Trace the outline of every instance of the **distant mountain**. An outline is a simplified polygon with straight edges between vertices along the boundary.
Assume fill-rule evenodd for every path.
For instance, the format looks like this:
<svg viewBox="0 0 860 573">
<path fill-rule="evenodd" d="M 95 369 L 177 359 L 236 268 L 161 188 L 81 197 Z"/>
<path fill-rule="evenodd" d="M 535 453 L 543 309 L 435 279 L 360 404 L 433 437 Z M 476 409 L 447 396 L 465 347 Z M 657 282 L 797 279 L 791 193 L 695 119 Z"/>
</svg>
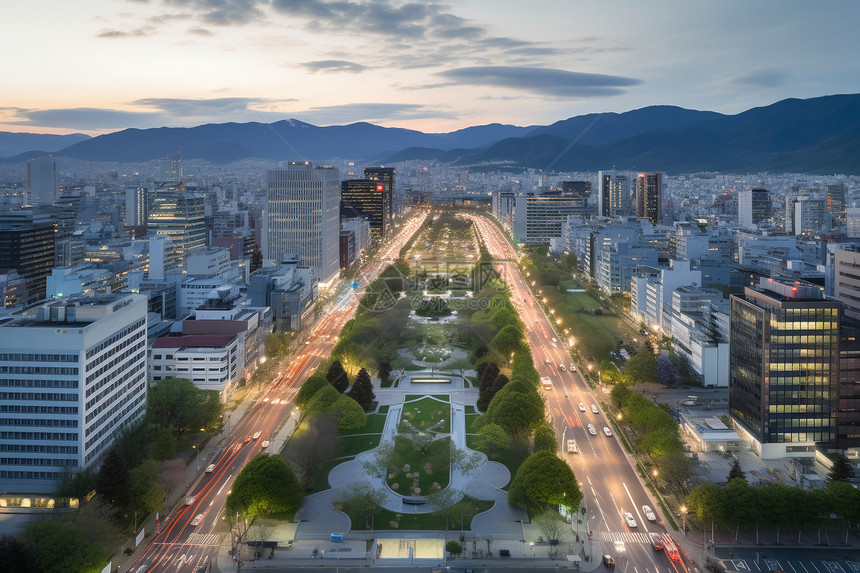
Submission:
<svg viewBox="0 0 860 573">
<path fill-rule="evenodd" d="M 0 158 L 7 158 L 36 150 L 47 152 L 55 152 L 78 142 L 91 139 L 88 135 L 78 133 L 66 135 L 58 135 L 23 133 L 0 132 Z"/>
<path fill-rule="evenodd" d="M 185 157 L 205 159 L 214 163 L 226 163 L 248 157 L 276 160 L 314 160 L 335 158 L 376 159 L 406 148 L 419 146 L 446 149 L 461 147 L 471 148 L 490 144 L 502 138 L 526 134 L 531 128 L 494 124 L 479 126 L 442 134 L 426 134 L 418 131 L 396 128 L 388 128 L 362 122 L 343 126 L 319 127 L 292 119 L 269 124 L 259 123 L 244 123 L 210 124 L 189 128 L 128 129 L 94 138 L 71 146 L 63 150 L 61 155 L 85 160 L 127 162 L 152 160 L 180 150 Z"/>
<path fill-rule="evenodd" d="M 79 141 L 61 150 L 56 155 L 94 161 L 135 162 L 151 160 L 179 151 L 186 157 L 224 164 L 246 158 L 323 161 L 336 158 L 388 164 L 407 160 L 436 161 L 462 167 L 503 165 L 556 170 L 594 170 L 610 167 L 632 170 L 660 170 L 669 172 L 724 171 L 748 172 L 759 171 L 860 174 L 860 94 L 823 96 L 805 100 L 789 99 L 733 115 L 668 106 L 653 106 L 621 113 L 600 113 L 573 117 L 547 126 L 521 127 L 497 124 L 471 127 L 449 133 L 428 134 L 413 130 L 377 126 L 367 123 L 320 127 L 293 119 L 270 123 L 242 123 L 208 124 L 190 128 L 129 129 Z M 28 154 L 5 160 L 23 160 Z M 31 149 L 52 149 L 43 145 Z"/>
</svg>

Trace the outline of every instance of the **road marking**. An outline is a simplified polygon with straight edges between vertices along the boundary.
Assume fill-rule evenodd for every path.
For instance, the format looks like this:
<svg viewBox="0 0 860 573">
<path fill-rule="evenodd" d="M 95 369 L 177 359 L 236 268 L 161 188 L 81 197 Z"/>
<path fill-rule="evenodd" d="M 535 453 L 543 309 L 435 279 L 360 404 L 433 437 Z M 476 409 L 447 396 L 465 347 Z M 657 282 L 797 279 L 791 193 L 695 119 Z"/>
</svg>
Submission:
<svg viewBox="0 0 860 573">
<path fill-rule="evenodd" d="M 804 566 L 802 562 L 799 562 L 799 564 L 803 569 L 805 573 L 809 573 L 805 566 Z"/>
<path fill-rule="evenodd" d="M 819 569 L 817 567 L 814 562 L 811 562 L 812 567 L 816 570 L 817 573 L 821 573 Z"/>
<path fill-rule="evenodd" d="M 787 565 L 796 573 L 797 573 L 796 569 L 795 569 L 791 563 L 792 562 L 787 562 Z"/>
<path fill-rule="evenodd" d="M 230 474 L 224 484 L 222 484 L 221 489 L 220 487 L 216 495 L 220 495 L 222 493 L 221 492 L 230 480 L 231 479 L 233 474 Z"/>
<path fill-rule="evenodd" d="M 827 568 L 830 573 L 846 573 L 842 567 L 838 562 L 828 561 L 823 561 L 824 566 Z"/>
<path fill-rule="evenodd" d="M 777 560 L 769 559 L 764 559 L 765 564 L 769 570 L 778 570 L 782 569 L 782 568 Z"/>
</svg>

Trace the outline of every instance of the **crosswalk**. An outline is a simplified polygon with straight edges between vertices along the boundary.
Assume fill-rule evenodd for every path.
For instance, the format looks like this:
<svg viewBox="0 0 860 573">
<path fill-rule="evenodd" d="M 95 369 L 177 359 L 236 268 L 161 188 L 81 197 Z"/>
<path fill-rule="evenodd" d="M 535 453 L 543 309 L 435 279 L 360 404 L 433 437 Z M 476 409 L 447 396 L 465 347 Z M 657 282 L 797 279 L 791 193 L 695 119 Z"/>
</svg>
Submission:
<svg viewBox="0 0 860 573">
<path fill-rule="evenodd" d="M 648 533 L 642 532 L 600 532 L 600 539 L 603 541 L 608 541 L 615 542 L 620 541 L 628 543 L 650 543 L 651 541 Z"/>
<path fill-rule="evenodd" d="M 223 537 L 221 534 L 199 534 L 195 533 L 188 536 L 187 544 L 194 545 L 208 545 L 219 546 Z"/>
</svg>

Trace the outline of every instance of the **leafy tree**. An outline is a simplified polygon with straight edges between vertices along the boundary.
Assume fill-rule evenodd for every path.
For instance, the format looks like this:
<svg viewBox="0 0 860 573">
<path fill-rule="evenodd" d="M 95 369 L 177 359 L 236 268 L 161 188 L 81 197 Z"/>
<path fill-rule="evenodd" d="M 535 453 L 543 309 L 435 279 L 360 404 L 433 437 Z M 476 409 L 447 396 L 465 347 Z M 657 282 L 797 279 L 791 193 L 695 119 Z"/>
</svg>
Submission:
<svg viewBox="0 0 860 573">
<path fill-rule="evenodd" d="M 129 473 L 129 503 L 126 510 L 130 513 L 136 512 L 141 519 L 152 512 L 163 510 L 166 493 L 157 481 L 158 462 L 148 459 L 143 462 Z"/>
<path fill-rule="evenodd" d="M 853 476 L 853 469 L 844 455 L 838 454 L 827 477 L 827 482 L 835 482 L 833 481 L 846 482 Z"/>
<path fill-rule="evenodd" d="M 543 419 L 544 413 L 544 404 L 541 398 L 534 389 L 521 380 L 512 380 L 505 385 L 493 398 L 488 407 L 485 416 L 485 422 L 498 424 L 513 438 L 526 438 Z"/>
<path fill-rule="evenodd" d="M 657 377 L 660 383 L 666 385 L 674 385 L 677 381 L 678 374 L 677 369 L 671 360 L 667 355 L 661 354 L 660 355 L 657 360 Z"/>
<path fill-rule="evenodd" d="M 728 475 L 727 481 L 729 482 L 735 479 L 740 479 L 746 482 L 746 477 L 740 465 L 738 458 L 734 458 L 734 461 Z"/>
<path fill-rule="evenodd" d="M 324 413 L 315 413 L 305 417 L 288 441 L 285 450 L 284 455 L 297 470 L 301 478 L 301 482 L 304 488 L 309 491 L 316 487 L 314 476 L 319 467 L 333 456 L 337 445 L 338 434 L 336 421 L 330 416 Z"/>
<path fill-rule="evenodd" d="M 377 369 L 377 373 L 380 379 L 384 381 L 388 379 L 392 371 L 392 367 L 390 361 L 386 360 L 381 360 L 378 364 Z"/>
<path fill-rule="evenodd" d="M 555 432 L 550 423 L 544 422 L 537 426 L 534 433 L 533 450 L 534 452 L 543 451 L 547 451 L 554 453 L 559 449 Z"/>
<path fill-rule="evenodd" d="M 486 423 L 478 432 L 478 447 L 490 456 L 495 456 L 500 454 L 508 449 L 510 445 L 511 439 L 502 427 L 497 424 L 491 423 Z"/>
<path fill-rule="evenodd" d="M 332 416 L 337 422 L 338 428 L 345 429 L 357 429 L 363 427 L 366 423 L 366 414 L 363 407 L 354 400 L 345 395 L 341 395 L 325 412 Z"/>
<path fill-rule="evenodd" d="M 339 360 L 334 360 L 331 364 L 326 374 L 326 378 L 328 381 L 338 392 L 343 393 L 349 386 L 349 379 L 347 374 Z"/>
<path fill-rule="evenodd" d="M 539 527 L 546 537 L 551 543 L 558 542 L 563 533 L 570 530 L 570 525 L 563 516 L 554 510 L 547 510 L 534 517 L 533 522 Z"/>
<path fill-rule="evenodd" d="M 524 344 L 521 349 L 515 353 L 512 366 L 512 378 L 520 379 L 524 381 L 532 387 L 537 388 L 539 383 L 540 375 L 535 367 L 532 355 L 528 345 Z"/>
<path fill-rule="evenodd" d="M 348 392 L 348 396 L 354 400 L 366 410 L 371 404 L 375 398 L 372 383 L 369 374 L 365 368 L 361 368 L 353 384 Z"/>
<path fill-rule="evenodd" d="M 296 396 L 296 403 L 300 408 L 304 408 L 312 400 L 316 393 L 316 392 L 325 387 L 330 385 L 324 374 L 316 372 L 305 381 L 300 388 Z"/>
<path fill-rule="evenodd" d="M 497 392 L 507 384 L 509 380 L 508 377 L 503 374 L 498 374 L 495 379 L 483 385 L 479 389 L 479 396 L 476 405 L 479 410 L 484 411 L 486 410 L 490 402 Z"/>
<path fill-rule="evenodd" d="M 499 374 L 500 370 L 497 364 L 489 362 L 485 362 L 477 365 L 476 371 L 478 378 L 479 387 L 488 387 Z"/>
<path fill-rule="evenodd" d="M 152 428 L 150 432 L 150 454 L 153 460 L 160 461 L 170 460 L 177 457 L 178 440 L 168 428 Z"/>
<path fill-rule="evenodd" d="M 22 543 L 28 547 L 35 561 L 35 567 L 31 570 L 43 573 L 96 572 L 101 570 L 106 556 L 103 551 L 88 540 L 82 531 L 69 524 L 58 521 L 40 521 L 28 526 L 19 537 Z"/>
<path fill-rule="evenodd" d="M 267 334 L 264 340 L 264 350 L 266 357 L 273 358 L 282 354 L 285 353 L 286 349 L 283 339 L 278 333 L 273 332 L 268 334 Z"/>
<path fill-rule="evenodd" d="M 491 346 L 501 355 L 506 357 L 522 348 L 523 342 L 522 332 L 517 326 L 509 325 L 501 329 L 491 341 Z"/>
<path fill-rule="evenodd" d="M 68 472 L 64 474 L 62 481 L 56 493 L 57 497 L 65 497 L 76 498 L 80 500 L 85 498 L 91 492 L 96 489 L 97 477 L 89 468 L 78 472 Z M 0 563 L 3 563 L 2 559 L 0 559 Z"/>
<path fill-rule="evenodd" d="M 625 407 L 631 392 L 628 385 L 619 381 L 613 387 L 611 393 L 611 400 L 616 407 Z"/>
<path fill-rule="evenodd" d="M 372 528 L 373 524 L 372 519 L 373 515 L 381 509 L 382 505 L 386 498 L 385 493 L 375 489 L 363 482 L 354 482 L 348 489 L 345 497 L 342 501 L 345 505 L 349 505 L 351 514 L 356 515 L 364 519 L 364 528 Z M 359 529 L 362 525 L 353 523 L 353 528 Z"/>
<path fill-rule="evenodd" d="M 129 471 L 125 461 L 122 456 L 118 447 L 115 446 L 110 448 L 102 461 L 96 482 L 96 490 L 108 503 L 124 506 L 128 499 Z"/>
<path fill-rule="evenodd" d="M 489 351 L 489 347 L 485 344 L 479 344 L 475 349 L 472 357 L 472 361 L 475 362 L 486 355 Z"/>
<path fill-rule="evenodd" d="M 290 512 L 298 509 L 304 498 L 304 492 L 293 471 L 283 458 L 260 453 L 250 460 L 238 475 L 226 500 L 226 509 L 229 515 L 238 513 L 252 520 L 258 516 L 264 517 L 273 513 Z"/>
<path fill-rule="evenodd" d="M 0 561 L 3 565 L 3 570 L 7 573 L 30 573 L 36 570 L 36 565 L 34 555 L 30 547 L 25 543 L 10 535 L 5 534 L 0 537 Z"/>
<path fill-rule="evenodd" d="M 661 457 L 658 461 L 658 466 L 660 470 L 660 476 L 677 494 L 684 495 L 689 493 L 693 485 L 693 481 L 696 475 L 695 468 L 696 462 L 682 452 L 672 452 Z"/>
<path fill-rule="evenodd" d="M 517 313 L 512 307 L 509 302 L 505 299 L 504 304 L 500 304 L 499 307 L 490 314 L 490 319 L 497 332 L 499 332 L 509 326 L 519 331 L 520 339 L 522 338 L 522 324 Z"/>
<path fill-rule="evenodd" d="M 520 466 L 510 485 L 508 496 L 508 504 L 525 508 L 530 514 L 549 509 L 553 506 L 563 505 L 569 510 L 579 507 L 583 496 L 576 479 L 570 467 L 553 453 L 546 451 L 539 451 L 528 457 Z"/>
<path fill-rule="evenodd" d="M 214 427 L 220 422 L 223 406 L 216 391 L 199 389 L 189 380 L 182 378 L 165 378 L 149 388 L 149 395 L 148 414 L 151 420 L 160 427 L 170 428 L 178 438 L 185 432 L 207 427 Z"/>
<path fill-rule="evenodd" d="M 457 467 L 466 475 L 478 467 L 483 462 L 483 457 L 477 453 L 473 453 L 469 454 L 466 450 L 457 448 L 453 441 L 450 441 L 450 463 L 451 467 Z"/>
<path fill-rule="evenodd" d="M 320 389 L 314 394 L 312 399 L 308 402 L 304 410 L 305 415 L 321 412 L 328 412 L 341 395 L 331 384 L 328 384 Z"/>
<path fill-rule="evenodd" d="M 449 554 L 458 556 L 462 554 L 463 549 L 460 543 L 452 540 L 445 543 L 445 549 Z"/>
<path fill-rule="evenodd" d="M 631 384 L 636 384 L 645 382 L 654 383 L 658 382 L 657 375 L 657 362 L 655 357 L 648 348 L 643 348 L 628 360 L 625 366 L 625 374 Z"/>
</svg>

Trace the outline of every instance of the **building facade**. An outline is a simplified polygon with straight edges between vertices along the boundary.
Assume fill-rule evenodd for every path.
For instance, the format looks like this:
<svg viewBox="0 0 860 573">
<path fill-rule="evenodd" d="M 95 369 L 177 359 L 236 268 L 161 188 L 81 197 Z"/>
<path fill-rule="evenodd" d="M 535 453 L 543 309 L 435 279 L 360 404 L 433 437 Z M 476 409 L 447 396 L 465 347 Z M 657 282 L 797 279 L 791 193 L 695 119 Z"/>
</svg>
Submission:
<svg viewBox="0 0 860 573">
<path fill-rule="evenodd" d="M 353 218 L 363 218 L 369 221 L 371 238 L 382 239 L 386 236 L 386 231 L 390 221 L 388 198 L 385 191 L 383 182 L 362 179 L 342 181 L 341 190 L 340 216 L 341 221 Z"/>
<path fill-rule="evenodd" d="M 654 225 L 658 225 L 662 217 L 662 172 L 646 172 L 637 174 L 636 185 L 636 217 L 647 219 Z"/>
<path fill-rule="evenodd" d="M 31 304 L 46 298 L 46 288 L 47 278 L 54 264 L 55 252 L 55 231 L 49 217 L 35 214 L 27 211 L 0 214 L 0 269 L 15 269 L 27 282 L 26 304 Z"/>
<path fill-rule="evenodd" d="M 147 235 L 170 239 L 172 247 L 171 258 L 166 265 L 184 268 L 188 254 L 193 249 L 207 245 L 208 231 L 205 216 L 205 197 L 201 194 L 187 192 L 183 182 L 164 186 L 148 193 Z"/>
</svg>

